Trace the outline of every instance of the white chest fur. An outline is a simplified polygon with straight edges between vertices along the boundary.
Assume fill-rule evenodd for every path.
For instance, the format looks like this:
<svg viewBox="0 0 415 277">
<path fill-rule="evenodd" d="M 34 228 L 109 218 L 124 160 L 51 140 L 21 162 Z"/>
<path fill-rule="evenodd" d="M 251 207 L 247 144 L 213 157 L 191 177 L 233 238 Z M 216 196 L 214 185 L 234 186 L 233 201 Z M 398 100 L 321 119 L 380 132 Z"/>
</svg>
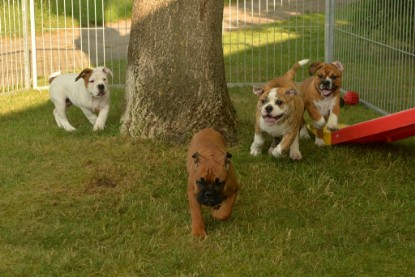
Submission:
<svg viewBox="0 0 415 277">
<path fill-rule="evenodd" d="M 334 97 L 328 97 L 321 100 L 315 100 L 314 103 L 315 106 L 323 116 L 328 116 L 332 110 L 336 102 L 336 98 Z"/>
<path fill-rule="evenodd" d="M 284 135 L 286 131 L 286 128 L 282 125 L 281 124 L 271 125 L 266 124 L 262 118 L 260 120 L 260 126 L 262 130 L 268 133 L 272 136 L 275 137 L 279 137 Z"/>
</svg>

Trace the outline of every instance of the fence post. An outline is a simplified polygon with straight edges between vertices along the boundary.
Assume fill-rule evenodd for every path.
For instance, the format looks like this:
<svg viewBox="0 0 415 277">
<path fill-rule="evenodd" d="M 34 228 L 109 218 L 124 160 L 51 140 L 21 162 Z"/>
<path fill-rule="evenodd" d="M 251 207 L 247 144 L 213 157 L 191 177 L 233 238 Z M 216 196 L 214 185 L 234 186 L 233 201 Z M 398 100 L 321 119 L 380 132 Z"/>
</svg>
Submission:
<svg viewBox="0 0 415 277">
<path fill-rule="evenodd" d="M 30 12 L 31 32 L 31 39 L 32 59 L 32 75 L 33 87 L 34 89 L 38 88 L 37 79 L 37 54 L 36 41 L 35 22 L 34 9 L 35 11 L 34 0 L 30 0 Z"/>
<path fill-rule="evenodd" d="M 24 50 L 23 48 L 24 54 L 24 88 L 29 89 L 30 87 L 30 59 L 28 43 L 29 38 L 28 33 L 29 35 L 28 28 L 28 13 L 27 0 L 23 0 L 22 3 L 22 22 L 23 40 Z"/>
<path fill-rule="evenodd" d="M 328 63 L 333 61 L 334 36 L 334 14 L 335 10 L 334 8 L 335 4 L 335 0 L 326 0 L 325 3 L 325 25 L 324 44 L 325 62 Z"/>
</svg>

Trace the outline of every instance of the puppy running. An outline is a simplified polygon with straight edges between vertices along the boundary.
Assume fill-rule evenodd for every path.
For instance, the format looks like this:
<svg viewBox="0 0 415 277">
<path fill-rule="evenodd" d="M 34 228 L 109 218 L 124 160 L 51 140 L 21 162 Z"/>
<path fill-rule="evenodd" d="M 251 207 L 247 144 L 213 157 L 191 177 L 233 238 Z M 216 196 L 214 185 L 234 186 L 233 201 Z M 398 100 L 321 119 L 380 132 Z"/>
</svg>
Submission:
<svg viewBox="0 0 415 277">
<path fill-rule="evenodd" d="M 235 172 L 231 159 L 232 155 L 227 152 L 225 146 L 225 140 L 221 134 L 213 129 L 207 128 L 195 134 L 191 141 L 188 151 L 187 157 L 188 189 L 187 191 L 192 223 L 192 235 L 204 238 L 207 236 L 201 209 L 202 205 L 210 208 L 212 216 L 216 219 L 221 220 L 225 220 L 229 218 L 236 198 L 239 185 L 236 179 Z"/>
<path fill-rule="evenodd" d="M 337 61 L 332 63 L 315 62 L 310 65 L 309 72 L 312 77 L 310 77 L 303 82 L 300 87 L 304 95 L 304 99 L 305 109 L 313 121 L 313 124 L 316 129 L 315 145 L 320 146 L 325 145 L 323 138 L 324 134 L 322 128 L 326 125 L 329 130 L 333 131 L 338 129 L 338 121 L 340 110 L 340 91 L 342 75 L 344 68 L 340 62 Z M 303 119 L 303 125 L 300 134 L 301 138 L 309 138 L 307 127 Z"/>
<path fill-rule="evenodd" d="M 288 151 L 292 160 L 300 160 L 302 157 L 299 147 L 299 133 L 301 126 L 304 109 L 303 97 L 299 89 L 293 79 L 298 69 L 308 63 L 309 59 L 304 59 L 293 65 L 282 77 L 278 77 L 265 84 L 262 88 L 254 88 L 254 92 L 259 98 L 257 103 L 255 133 L 254 140 L 250 149 L 250 154 L 255 156 L 261 153 L 264 142 L 262 135 L 264 131 L 273 137 L 273 142 L 268 152 L 274 156 L 279 157 Z M 281 136 L 282 138 L 281 142 L 278 141 Z"/>
<path fill-rule="evenodd" d="M 74 74 L 70 73 L 60 75 L 60 72 L 53 74 L 49 77 L 50 88 L 49 90 L 50 98 L 55 106 L 53 113 L 58 126 L 70 132 L 76 130 L 69 122 L 66 115 L 66 107 L 73 104 L 81 109 L 84 114 L 93 126 L 94 131 L 102 130 L 104 129 L 110 106 L 110 93 L 108 85 L 108 74 L 112 75 L 111 70 L 105 67 L 98 67 L 94 69 L 85 68 L 80 74 Z"/>
</svg>

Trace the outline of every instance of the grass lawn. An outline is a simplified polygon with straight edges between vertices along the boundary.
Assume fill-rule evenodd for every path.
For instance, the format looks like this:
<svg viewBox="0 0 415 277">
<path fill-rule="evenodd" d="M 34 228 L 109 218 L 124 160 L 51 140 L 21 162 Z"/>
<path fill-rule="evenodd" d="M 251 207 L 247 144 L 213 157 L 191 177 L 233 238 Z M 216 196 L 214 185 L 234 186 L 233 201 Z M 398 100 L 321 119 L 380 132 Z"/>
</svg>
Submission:
<svg viewBox="0 0 415 277">
<path fill-rule="evenodd" d="M 28 92 L 0 96 L 0 276 L 85 276 L 92 275 L 115 276 L 277 276 L 322 275 L 345 276 L 367 275 L 386 276 L 409 276 L 415 274 L 415 139 L 411 138 L 391 144 L 351 145 L 317 148 L 311 140 L 301 141 L 302 161 L 294 162 L 287 157 L 276 159 L 266 154 L 256 157 L 249 156 L 249 147 L 253 139 L 255 98 L 250 87 L 230 89 L 230 93 L 239 118 L 239 143 L 230 149 L 242 188 L 230 220 L 226 222 L 216 222 L 206 213 L 208 237 L 204 242 L 190 237 L 190 217 L 186 195 L 185 146 L 119 136 L 119 119 L 122 112 L 123 90 L 112 89 L 112 107 L 105 132 L 93 133 L 92 127 L 78 109 L 71 108 L 68 115 L 71 122 L 78 130 L 69 134 L 57 128 L 52 115 L 53 106 L 46 92 Z M 362 106 L 343 107 L 340 122 L 352 124 L 378 116 Z"/>
</svg>

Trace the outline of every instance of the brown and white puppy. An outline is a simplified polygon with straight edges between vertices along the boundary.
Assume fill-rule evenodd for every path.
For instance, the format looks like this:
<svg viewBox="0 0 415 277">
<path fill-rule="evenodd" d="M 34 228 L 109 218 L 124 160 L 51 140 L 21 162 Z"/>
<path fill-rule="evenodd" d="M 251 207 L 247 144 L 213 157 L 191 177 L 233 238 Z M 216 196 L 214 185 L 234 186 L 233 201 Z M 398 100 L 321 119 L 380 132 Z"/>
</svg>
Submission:
<svg viewBox="0 0 415 277">
<path fill-rule="evenodd" d="M 255 156 L 261 153 L 262 147 L 264 143 L 263 132 L 270 134 L 273 138 L 273 142 L 268 152 L 274 156 L 279 157 L 288 151 L 292 160 L 300 160 L 302 157 L 299 147 L 299 133 L 301 126 L 304 109 L 303 97 L 299 89 L 293 79 L 298 69 L 310 61 L 306 59 L 298 62 L 291 67 L 282 77 L 278 77 L 272 80 L 259 89 L 254 89 L 254 93 L 259 97 L 256 110 L 256 120 L 254 140 L 250 148 L 250 154 Z M 283 139 L 278 143 L 280 136 Z"/>
<path fill-rule="evenodd" d="M 187 159 L 188 185 L 187 191 L 192 223 L 192 235 L 201 237 L 203 238 L 207 236 L 201 207 L 206 206 L 210 208 L 212 216 L 216 219 L 221 220 L 225 220 L 230 217 L 239 187 L 235 174 L 235 171 L 231 159 L 232 155 L 227 152 L 225 146 L 225 139 L 220 133 L 210 128 L 199 131 L 192 139 L 188 150 Z"/>
<path fill-rule="evenodd" d="M 325 125 L 331 131 L 338 129 L 338 121 L 340 110 L 340 93 L 342 74 L 344 67 L 340 62 L 336 61 L 337 62 L 330 63 L 316 62 L 310 65 L 309 72 L 312 76 L 304 81 L 303 82 L 300 87 L 304 95 L 304 100 L 305 108 L 313 122 L 314 127 L 317 129 L 315 143 L 316 145 L 321 146 L 325 145 L 323 138 L 323 129 Z M 305 121 L 303 121 L 302 129 L 300 133 L 301 137 L 309 138 Z"/>
<path fill-rule="evenodd" d="M 50 87 L 49 92 L 51 101 L 55 104 L 55 108 L 53 112 L 56 122 L 60 128 L 63 128 L 67 131 L 74 131 L 75 129 L 69 122 L 66 116 L 66 108 L 72 104 L 80 108 L 84 114 L 93 126 L 93 130 L 96 131 L 104 129 L 110 106 L 110 93 L 108 85 L 108 74 L 112 75 L 111 70 L 105 67 L 98 67 L 94 69 L 87 68 L 78 74 L 70 73 L 65 74 L 55 73 L 49 77 Z"/>
</svg>

